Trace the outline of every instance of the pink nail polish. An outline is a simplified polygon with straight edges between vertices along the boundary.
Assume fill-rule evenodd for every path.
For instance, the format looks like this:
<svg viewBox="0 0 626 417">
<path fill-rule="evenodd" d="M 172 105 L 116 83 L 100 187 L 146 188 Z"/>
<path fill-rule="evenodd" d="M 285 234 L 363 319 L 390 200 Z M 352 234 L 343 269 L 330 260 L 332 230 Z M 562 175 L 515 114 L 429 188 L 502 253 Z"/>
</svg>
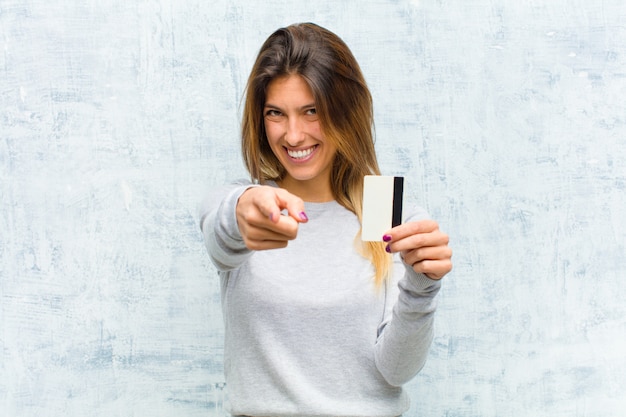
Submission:
<svg viewBox="0 0 626 417">
<path fill-rule="evenodd" d="M 387 253 L 391 253 L 390 245 L 386 245 L 385 249 Z"/>
<path fill-rule="evenodd" d="M 308 218 L 305 212 L 303 211 L 304 212 L 300 212 L 299 216 L 301 220 L 306 221 L 308 221 Z"/>
<path fill-rule="evenodd" d="M 389 235 L 384 235 L 382 239 L 384 242 L 388 242 L 391 241 L 392 237 Z"/>
</svg>

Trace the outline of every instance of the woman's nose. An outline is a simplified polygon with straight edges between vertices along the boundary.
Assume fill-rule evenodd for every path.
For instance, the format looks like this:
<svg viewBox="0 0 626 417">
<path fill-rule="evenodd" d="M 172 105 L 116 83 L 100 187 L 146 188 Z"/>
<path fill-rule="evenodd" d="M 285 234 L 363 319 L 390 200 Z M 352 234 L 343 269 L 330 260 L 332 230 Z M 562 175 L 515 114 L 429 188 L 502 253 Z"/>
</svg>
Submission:
<svg viewBox="0 0 626 417">
<path fill-rule="evenodd" d="M 288 145 L 294 147 L 301 143 L 305 138 L 303 127 L 301 121 L 297 118 L 291 118 L 288 123 L 287 130 L 285 135 L 285 139 Z"/>
</svg>

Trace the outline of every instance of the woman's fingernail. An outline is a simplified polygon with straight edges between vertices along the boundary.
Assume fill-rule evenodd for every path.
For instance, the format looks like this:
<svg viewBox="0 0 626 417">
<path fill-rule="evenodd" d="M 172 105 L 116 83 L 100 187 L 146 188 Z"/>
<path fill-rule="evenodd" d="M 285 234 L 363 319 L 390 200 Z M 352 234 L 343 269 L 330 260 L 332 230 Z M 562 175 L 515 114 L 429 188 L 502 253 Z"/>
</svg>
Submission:
<svg viewBox="0 0 626 417">
<path fill-rule="evenodd" d="M 301 220 L 306 221 L 308 221 L 308 218 L 305 212 L 303 211 L 304 212 L 300 212 L 299 216 Z"/>
<path fill-rule="evenodd" d="M 383 239 L 384 242 L 388 242 L 391 241 L 392 237 L 391 236 L 386 234 L 387 235 L 384 235 L 382 239 Z"/>
<path fill-rule="evenodd" d="M 385 249 L 387 253 L 391 253 L 390 245 L 386 245 Z"/>
</svg>

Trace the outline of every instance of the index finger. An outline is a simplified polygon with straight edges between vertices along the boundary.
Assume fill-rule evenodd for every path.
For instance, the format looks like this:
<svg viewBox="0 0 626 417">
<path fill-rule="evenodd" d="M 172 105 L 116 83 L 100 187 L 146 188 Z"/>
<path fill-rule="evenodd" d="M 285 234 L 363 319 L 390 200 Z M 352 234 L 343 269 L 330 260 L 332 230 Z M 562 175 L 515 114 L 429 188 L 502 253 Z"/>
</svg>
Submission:
<svg viewBox="0 0 626 417">
<path fill-rule="evenodd" d="M 278 189 L 276 195 L 277 199 L 277 203 L 281 210 L 286 209 L 289 215 L 298 222 L 307 222 L 308 218 L 305 212 L 304 202 L 301 198 L 294 195 L 283 189 Z"/>
<path fill-rule="evenodd" d="M 264 198 L 257 202 L 258 209 L 275 224 L 279 222 L 282 211 L 286 209 L 288 213 L 288 215 L 298 222 L 305 222 L 309 220 L 304 210 L 304 204 L 303 200 L 283 189 L 278 188 L 270 190 L 272 194 L 270 198 Z"/>
</svg>

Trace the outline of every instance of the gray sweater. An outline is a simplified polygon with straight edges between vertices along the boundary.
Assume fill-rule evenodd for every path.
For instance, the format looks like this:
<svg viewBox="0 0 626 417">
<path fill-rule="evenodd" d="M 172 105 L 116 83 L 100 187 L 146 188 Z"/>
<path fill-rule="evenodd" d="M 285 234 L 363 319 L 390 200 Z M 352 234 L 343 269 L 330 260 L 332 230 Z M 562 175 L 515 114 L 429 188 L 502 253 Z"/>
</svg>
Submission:
<svg viewBox="0 0 626 417">
<path fill-rule="evenodd" d="M 409 409 L 409 397 L 401 386 L 415 376 L 424 365 L 433 335 L 433 320 L 440 283 L 415 272 L 396 255 L 393 278 L 380 289 L 373 284 L 374 269 L 370 262 L 355 252 L 354 240 L 360 226 L 357 217 L 336 202 L 304 204 L 310 222 L 300 224 L 297 237 L 286 248 L 262 251 L 250 251 L 245 246 L 237 225 L 235 209 L 239 197 L 251 184 L 234 185 L 212 192 L 201 206 L 201 226 L 209 256 L 219 272 L 225 333 L 224 368 L 231 413 L 235 415 L 262 416 L 397 416 Z M 428 215 L 422 209 L 414 210 L 406 220 L 426 219 Z"/>
</svg>

